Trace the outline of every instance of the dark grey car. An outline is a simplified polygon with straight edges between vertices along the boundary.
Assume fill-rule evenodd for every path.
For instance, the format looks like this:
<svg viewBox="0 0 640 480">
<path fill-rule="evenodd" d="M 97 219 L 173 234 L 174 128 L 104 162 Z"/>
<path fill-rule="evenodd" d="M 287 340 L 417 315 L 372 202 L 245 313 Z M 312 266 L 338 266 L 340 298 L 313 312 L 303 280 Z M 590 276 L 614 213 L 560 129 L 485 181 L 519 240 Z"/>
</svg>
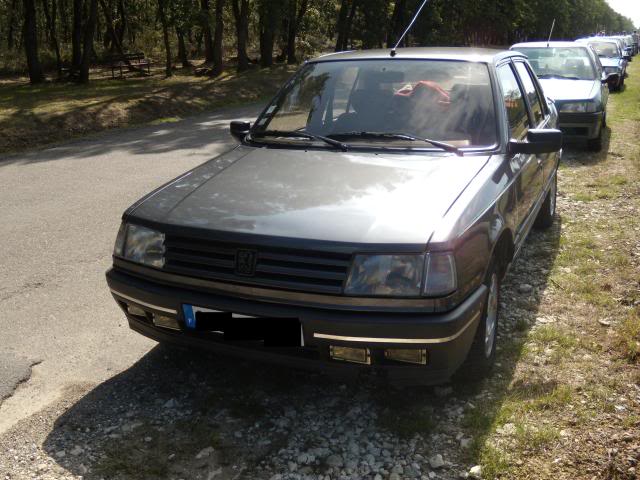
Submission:
<svg viewBox="0 0 640 480">
<path fill-rule="evenodd" d="M 399 49 L 394 57 L 386 50 L 331 54 L 306 63 L 274 98 L 253 125 L 235 121 L 230 128 L 241 144 L 152 192 L 125 211 L 107 280 L 113 296 L 124 311 L 133 330 L 157 340 L 306 367 L 383 369 L 393 377 L 431 383 L 446 381 L 466 360 L 466 374 L 486 373 L 495 358 L 500 282 L 534 224 L 546 228 L 553 222 L 562 133 L 556 129 L 558 115 L 552 102 L 547 102 L 525 57 L 517 52 L 461 49 Z"/>
</svg>

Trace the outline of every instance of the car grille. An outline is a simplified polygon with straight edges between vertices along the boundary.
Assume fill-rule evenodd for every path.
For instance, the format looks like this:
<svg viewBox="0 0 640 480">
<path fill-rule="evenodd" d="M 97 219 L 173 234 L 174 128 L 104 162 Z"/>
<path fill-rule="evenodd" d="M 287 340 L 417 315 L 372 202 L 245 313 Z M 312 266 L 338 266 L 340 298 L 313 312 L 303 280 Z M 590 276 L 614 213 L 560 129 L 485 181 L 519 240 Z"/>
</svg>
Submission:
<svg viewBox="0 0 640 480">
<path fill-rule="evenodd" d="M 193 277 L 226 281 L 301 291 L 335 294 L 341 294 L 351 261 L 351 255 L 347 253 L 315 251 L 228 243 L 167 235 L 165 239 L 165 263 L 164 270 Z M 256 253 L 255 271 L 253 275 L 240 275 L 236 270 L 236 255 L 239 250 L 249 250 Z"/>
</svg>

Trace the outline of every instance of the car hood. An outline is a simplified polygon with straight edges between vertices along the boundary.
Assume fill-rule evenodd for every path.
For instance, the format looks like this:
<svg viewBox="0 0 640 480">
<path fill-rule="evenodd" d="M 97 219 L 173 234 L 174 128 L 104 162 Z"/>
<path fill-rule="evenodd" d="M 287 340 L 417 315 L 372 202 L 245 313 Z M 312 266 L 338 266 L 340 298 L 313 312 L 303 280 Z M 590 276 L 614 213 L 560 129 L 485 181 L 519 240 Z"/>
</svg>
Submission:
<svg viewBox="0 0 640 480">
<path fill-rule="evenodd" d="M 593 98 L 599 89 L 600 82 L 593 80 L 549 79 L 539 79 L 545 94 L 557 102 L 573 100 L 588 100 Z"/>
<path fill-rule="evenodd" d="M 621 58 L 609 57 L 599 57 L 601 63 L 603 67 L 619 67 L 621 62 Z"/>
<path fill-rule="evenodd" d="M 487 161 L 489 156 L 468 156 L 434 153 L 411 154 L 344 152 L 241 146 L 200 166 L 146 197 L 126 214 L 129 218 L 171 226 L 282 237 L 324 240 L 337 242 L 426 244 L 434 229 L 456 199 Z"/>
</svg>

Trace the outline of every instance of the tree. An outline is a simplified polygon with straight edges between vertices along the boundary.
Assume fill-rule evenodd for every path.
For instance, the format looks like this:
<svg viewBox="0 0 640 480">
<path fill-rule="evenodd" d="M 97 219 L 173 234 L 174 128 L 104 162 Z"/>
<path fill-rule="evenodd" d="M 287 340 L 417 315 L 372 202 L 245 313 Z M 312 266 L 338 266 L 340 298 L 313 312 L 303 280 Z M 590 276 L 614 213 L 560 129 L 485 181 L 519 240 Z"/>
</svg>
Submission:
<svg viewBox="0 0 640 480">
<path fill-rule="evenodd" d="M 280 0 L 259 0 L 259 24 L 260 62 L 262 67 L 270 67 L 273 63 L 273 50 L 277 27 L 281 9 Z"/>
<path fill-rule="evenodd" d="M 158 12 L 162 27 L 163 33 L 163 38 L 165 50 L 166 59 L 165 68 L 165 75 L 167 78 L 172 76 L 173 73 L 172 68 L 172 61 L 171 46 L 169 38 L 169 28 L 167 18 L 165 11 L 165 4 L 166 0 L 158 0 Z"/>
<path fill-rule="evenodd" d="M 223 70 L 223 40 L 224 20 L 223 16 L 224 12 L 224 0 L 216 0 L 215 21 L 215 28 L 213 46 L 213 58 L 214 66 L 212 72 L 213 77 L 221 74 Z"/>
<path fill-rule="evenodd" d="M 61 77 L 62 71 L 62 64 L 60 51 L 57 38 L 56 25 L 56 4 L 55 0 L 52 0 L 51 11 L 49 11 L 48 0 L 43 0 L 43 10 L 50 38 L 51 48 L 55 51 L 56 57 L 56 68 L 58 77 Z"/>
<path fill-rule="evenodd" d="M 205 55 L 205 61 L 209 63 L 215 62 L 214 55 L 213 50 L 214 50 L 212 37 L 210 23 L 209 0 L 201 0 L 201 24 L 204 37 Z"/>
<path fill-rule="evenodd" d="M 405 20 L 406 0 L 396 0 L 394 6 L 393 13 L 389 24 L 386 44 L 387 42 L 387 48 L 392 48 L 398 40 L 400 35 L 401 35 Z"/>
<path fill-rule="evenodd" d="M 299 26 L 306 12 L 308 4 L 308 0 L 300 0 L 299 9 L 298 8 L 298 0 L 289 0 L 289 15 L 288 22 L 287 43 L 287 47 L 286 51 L 288 64 L 293 64 L 297 63 L 297 60 L 295 52 L 295 44 Z"/>
<path fill-rule="evenodd" d="M 73 0 L 73 16 L 72 39 L 72 75 L 80 71 L 82 58 L 82 28 L 83 6 L 82 0 Z"/>
<path fill-rule="evenodd" d="M 231 0 L 232 8 L 235 21 L 237 45 L 237 67 L 238 71 L 243 71 L 247 69 L 249 65 L 249 61 L 247 53 L 247 45 L 249 26 L 249 0 Z"/>
<path fill-rule="evenodd" d="M 93 43 L 97 17 L 97 0 L 89 0 L 88 17 L 85 25 L 82 58 L 79 79 L 79 83 L 89 83 L 89 70 L 91 58 L 93 51 Z"/>
<path fill-rule="evenodd" d="M 23 0 L 24 20 L 23 34 L 25 50 L 27 61 L 30 83 L 35 84 L 43 82 L 45 79 L 38 55 L 38 42 L 35 0 Z"/>
</svg>

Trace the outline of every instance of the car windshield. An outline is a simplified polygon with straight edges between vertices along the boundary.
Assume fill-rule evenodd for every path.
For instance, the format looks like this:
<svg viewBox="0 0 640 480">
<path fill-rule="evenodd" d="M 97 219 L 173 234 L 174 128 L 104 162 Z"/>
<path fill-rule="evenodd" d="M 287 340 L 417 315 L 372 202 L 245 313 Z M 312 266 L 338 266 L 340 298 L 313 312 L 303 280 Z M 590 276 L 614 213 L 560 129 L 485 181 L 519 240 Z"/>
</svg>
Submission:
<svg viewBox="0 0 640 480">
<path fill-rule="evenodd" d="M 596 80 L 596 72 L 586 48 L 582 47 L 542 47 L 538 48 L 526 47 L 516 47 L 515 49 L 528 56 L 529 61 L 536 74 L 540 78 L 564 78 L 584 80 Z"/>
<path fill-rule="evenodd" d="M 609 42 L 588 42 L 591 46 L 599 56 L 606 57 L 618 57 L 618 50 L 616 44 Z"/>
<path fill-rule="evenodd" d="M 400 60 L 391 58 L 380 60 L 326 61 L 307 64 L 271 103 L 252 129 L 250 140 L 264 142 L 312 142 L 330 147 L 326 139 L 338 140 L 350 148 L 359 145 L 371 147 L 439 149 L 459 152 L 460 148 L 493 146 L 497 140 L 494 102 L 487 64 L 462 61 L 434 60 Z"/>
</svg>

